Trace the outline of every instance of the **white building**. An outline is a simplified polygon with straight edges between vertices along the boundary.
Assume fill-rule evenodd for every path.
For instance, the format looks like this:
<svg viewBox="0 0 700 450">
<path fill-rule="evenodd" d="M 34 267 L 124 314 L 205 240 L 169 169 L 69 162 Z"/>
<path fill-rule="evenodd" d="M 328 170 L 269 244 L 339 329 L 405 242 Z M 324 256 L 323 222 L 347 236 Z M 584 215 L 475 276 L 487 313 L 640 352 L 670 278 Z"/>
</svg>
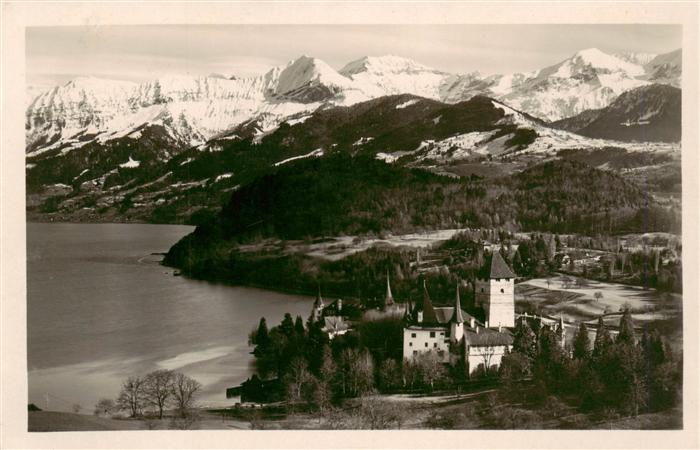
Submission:
<svg viewBox="0 0 700 450">
<path fill-rule="evenodd" d="M 411 360 L 422 353 L 435 352 L 444 363 L 453 363 L 458 358 L 465 358 L 470 375 L 482 364 L 485 368 L 498 367 L 502 357 L 512 346 L 513 337 L 510 331 L 500 327 L 495 330 L 487 328 L 474 317 L 462 310 L 458 286 L 453 307 L 434 307 L 424 283 L 423 301 L 419 303 L 408 318 L 408 325 L 404 328 L 403 345 L 403 359 Z"/>
<path fill-rule="evenodd" d="M 506 327 L 511 328 L 515 326 L 514 300 L 514 283 L 516 276 L 501 256 L 499 252 L 494 252 L 491 260 L 491 264 L 489 273 L 483 277 L 477 278 L 475 285 L 475 306 L 483 308 L 485 315 L 485 323 L 486 327 Z"/>
</svg>

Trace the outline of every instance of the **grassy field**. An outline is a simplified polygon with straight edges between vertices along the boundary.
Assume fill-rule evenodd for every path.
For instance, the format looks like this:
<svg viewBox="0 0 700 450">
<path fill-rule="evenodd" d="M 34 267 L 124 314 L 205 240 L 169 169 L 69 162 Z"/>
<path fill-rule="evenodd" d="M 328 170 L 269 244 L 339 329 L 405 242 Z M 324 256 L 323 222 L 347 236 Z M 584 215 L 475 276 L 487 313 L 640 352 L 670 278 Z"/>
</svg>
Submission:
<svg viewBox="0 0 700 450">
<path fill-rule="evenodd" d="M 155 419 L 145 420 L 97 417 L 92 415 L 49 411 L 34 411 L 28 413 L 28 431 L 33 432 L 76 431 L 103 431 L 126 430 L 156 430 L 179 429 L 221 430 L 240 429 L 250 429 L 250 421 L 243 421 L 227 418 L 201 410 L 197 420 L 188 425 L 173 421 L 168 416 L 161 420 Z"/>
<path fill-rule="evenodd" d="M 606 315 L 612 323 L 625 306 L 632 310 L 634 322 L 641 323 L 662 320 L 678 316 L 681 312 L 682 296 L 675 294 L 670 295 L 651 289 L 645 289 L 635 286 L 589 280 L 585 280 L 585 284 L 581 286 L 571 283 L 567 286 L 563 276 L 533 279 L 516 285 L 516 303 L 523 308 L 529 306 L 542 313 L 554 316 L 562 315 L 566 321 L 594 321 L 601 315 Z M 600 293 L 602 297 L 596 298 L 596 293 Z"/>
</svg>

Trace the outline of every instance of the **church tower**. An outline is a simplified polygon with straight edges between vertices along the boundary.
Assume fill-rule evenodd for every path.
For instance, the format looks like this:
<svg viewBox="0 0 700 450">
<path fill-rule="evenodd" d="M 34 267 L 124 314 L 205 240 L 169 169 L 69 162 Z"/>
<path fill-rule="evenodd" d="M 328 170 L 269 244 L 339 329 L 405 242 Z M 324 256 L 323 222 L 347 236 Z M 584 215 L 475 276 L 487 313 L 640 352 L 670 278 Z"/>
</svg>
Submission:
<svg viewBox="0 0 700 450">
<path fill-rule="evenodd" d="M 456 296 L 454 310 L 453 314 L 450 320 L 450 339 L 452 343 L 457 343 L 461 341 L 464 335 L 464 318 L 462 313 L 459 289 L 459 284 L 457 284 L 456 291 Z"/>
<path fill-rule="evenodd" d="M 386 279 L 386 293 L 383 308 L 385 310 L 389 309 L 395 304 L 391 290 L 390 283 L 389 272 L 387 268 Z"/>
<path fill-rule="evenodd" d="M 323 300 L 321 296 L 320 285 L 319 286 L 317 295 L 313 305 L 312 310 L 311 317 L 313 322 L 317 322 L 321 320 L 323 316 L 323 311 L 325 307 Z"/>
<path fill-rule="evenodd" d="M 490 270 L 487 275 L 478 278 L 475 284 L 475 303 L 477 307 L 483 307 L 485 314 L 486 327 L 514 327 L 515 318 L 514 303 L 514 283 L 516 276 L 504 260 L 498 251 L 494 251 L 491 260 Z"/>
</svg>

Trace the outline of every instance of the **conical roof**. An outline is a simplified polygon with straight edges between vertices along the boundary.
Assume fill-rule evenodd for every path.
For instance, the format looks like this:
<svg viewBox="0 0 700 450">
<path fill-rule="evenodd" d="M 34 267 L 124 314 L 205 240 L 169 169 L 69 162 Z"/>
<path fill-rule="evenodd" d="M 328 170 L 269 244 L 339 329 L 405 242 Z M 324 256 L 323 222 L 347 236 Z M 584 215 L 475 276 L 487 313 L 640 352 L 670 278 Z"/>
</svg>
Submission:
<svg viewBox="0 0 700 450">
<path fill-rule="evenodd" d="M 393 296 L 391 291 L 389 275 L 389 271 L 387 269 L 386 280 L 386 292 L 385 301 L 384 303 L 385 307 L 390 306 L 394 304 L 394 301 Z"/>
<path fill-rule="evenodd" d="M 505 261 L 501 255 L 499 251 L 494 251 L 492 257 L 491 261 L 490 276 L 491 279 L 498 278 L 516 278 L 516 276 Z"/>
<path fill-rule="evenodd" d="M 464 323 L 464 318 L 462 313 L 460 297 L 459 288 L 459 283 L 456 289 L 456 295 L 454 311 L 452 317 L 450 321 L 454 323 Z"/>
<path fill-rule="evenodd" d="M 317 295 L 313 305 L 314 308 L 322 308 L 324 307 L 324 303 L 321 294 L 320 286 L 319 284 Z"/>
<path fill-rule="evenodd" d="M 424 279 L 423 290 L 423 303 L 422 307 L 423 313 L 423 323 L 432 324 L 438 323 L 437 317 L 428 292 L 427 287 Z"/>
</svg>

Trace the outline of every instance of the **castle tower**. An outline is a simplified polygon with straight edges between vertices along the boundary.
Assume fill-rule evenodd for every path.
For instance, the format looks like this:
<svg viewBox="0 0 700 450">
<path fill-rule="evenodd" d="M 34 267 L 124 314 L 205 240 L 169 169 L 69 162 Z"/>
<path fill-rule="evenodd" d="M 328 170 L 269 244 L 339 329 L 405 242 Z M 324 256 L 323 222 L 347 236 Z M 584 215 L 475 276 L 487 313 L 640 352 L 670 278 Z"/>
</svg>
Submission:
<svg viewBox="0 0 700 450">
<path fill-rule="evenodd" d="M 320 285 L 319 286 L 317 295 L 313 305 L 312 310 L 311 316 L 313 323 L 321 320 L 323 315 L 323 311 L 325 307 L 321 294 Z"/>
<path fill-rule="evenodd" d="M 479 277 L 475 284 L 475 305 L 484 309 L 487 326 L 494 327 L 513 327 L 515 322 L 514 301 L 514 281 L 516 276 L 504 260 L 498 251 L 494 251 L 491 260 L 490 270 L 485 274 Z"/>
<path fill-rule="evenodd" d="M 450 320 L 450 338 L 452 343 L 460 342 L 464 335 L 464 318 L 462 313 L 459 289 L 459 284 L 457 284 L 456 291 L 456 296 L 454 310 L 452 317 Z"/>
<path fill-rule="evenodd" d="M 384 304 L 384 310 L 388 309 L 393 306 L 395 302 L 394 301 L 393 296 L 391 291 L 389 273 L 388 269 L 387 268 L 386 279 L 386 292 Z"/>
</svg>

